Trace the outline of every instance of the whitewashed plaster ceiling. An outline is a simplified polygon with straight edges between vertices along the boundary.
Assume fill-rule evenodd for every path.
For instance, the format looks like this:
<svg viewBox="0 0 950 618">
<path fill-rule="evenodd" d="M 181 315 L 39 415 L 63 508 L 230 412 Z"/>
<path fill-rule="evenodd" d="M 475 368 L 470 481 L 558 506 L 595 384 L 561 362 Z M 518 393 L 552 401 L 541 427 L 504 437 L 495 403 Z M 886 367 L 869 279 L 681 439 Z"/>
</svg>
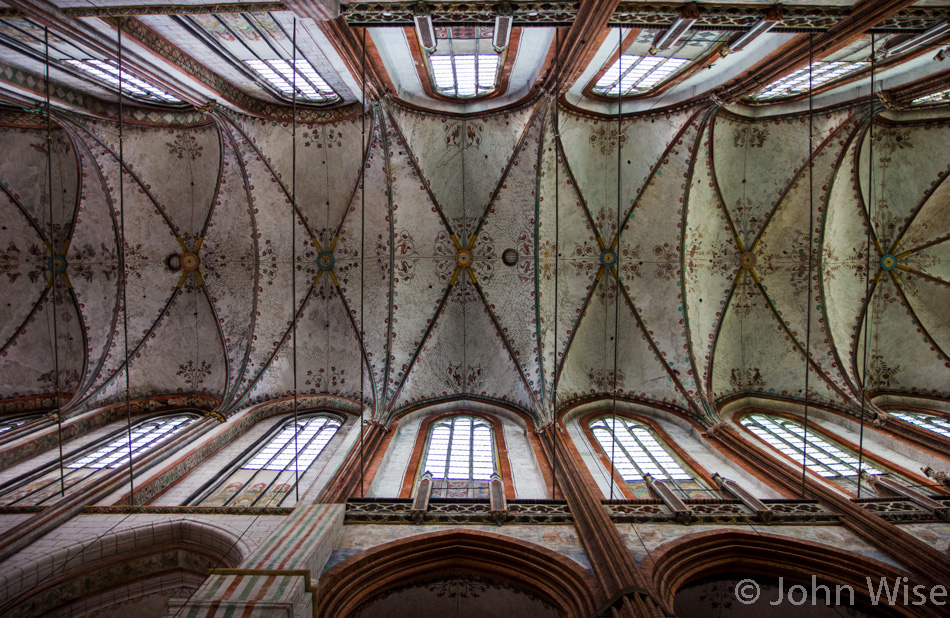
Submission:
<svg viewBox="0 0 950 618">
<path fill-rule="evenodd" d="M 59 387 L 67 414 L 126 401 L 190 395 L 189 403 L 228 415 L 253 404 L 298 395 L 365 403 L 380 421 L 421 405 L 455 399 L 473 399 L 509 405 L 544 423 L 558 410 L 585 401 L 617 399 L 659 406 L 711 423 L 724 403 L 747 394 L 797 401 L 807 400 L 847 411 L 860 408 L 863 391 L 950 398 L 950 138 L 946 111 L 883 112 L 863 98 L 804 114 L 801 102 L 764 109 L 700 99 L 671 108 L 645 98 L 638 113 L 619 118 L 578 109 L 570 91 L 557 107 L 550 93 L 539 93 L 520 107 L 463 115 L 405 105 L 392 96 L 372 104 L 362 117 L 352 101 L 358 88 L 335 50 L 325 50 L 327 63 L 340 71 L 344 102 L 317 122 L 292 123 L 240 113 L 226 99 L 211 111 L 132 111 L 121 127 L 101 104 L 92 115 L 55 111 L 48 147 L 44 115 L 7 111 L 0 118 L 0 153 L 0 185 L 0 404 L 6 410 L 41 409 Z M 169 268 L 168 257 L 194 254 L 193 270 Z M 174 36 L 170 17 L 148 17 L 145 22 Z M 27 86 L 2 90 L 5 101 L 20 102 Z"/>
<path fill-rule="evenodd" d="M 127 371 L 132 399 L 187 393 L 204 395 L 221 412 L 293 394 L 295 365 L 297 394 L 363 399 L 381 419 L 422 403 L 464 397 L 505 403 L 545 420 L 556 406 L 613 395 L 705 417 L 727 398 L 752 393 L 802 400 L 809 350 L 809 400 L 848 410 L 860 402 L 866 330 L 870 390 L 949 397 L 948 246 L 950 120 L 899 121 L 880 115 L 870 127 L 868 106 L 856 105 L 822 113 L 813 119 L 814 170 L 809 184 L 809 121 L 803 114 L 756 121 L 707 105 L 616 121 L 556 113 L 546 98 L 520 109 L 471 119 L 451 119 L 382 102 L 364 119 L 298 126 L 295 185 L 290 126 L 216 111 L 190 127 L 125 126 L 121 179 L 116 123 L 59 117 L 52 142 L 52 208 L 48 195 L 45 127 L 9 123 L 0 134 L 1 150 L 22 154 L 0 160 L 4 294 L 0 370 L 3 400 L 50 394 L 58 377 L 73 410 L 123 401 Z M 52 287 L 44 242 L 50 241 L 67 264 Z M 198 270 L 171 272 L 166 256 L 196 252 Z M 604 248 L 617 248 L 621 287 L 618 295 L 615 269 L 601 264 Z M 872 221 L 870 303 L 866 302 L 867 219 Z M 321 270 L 320 251 L 333 254 L 333 269 Z M 881 267 L 882 254 L 897 255 L 893 271 Z M 501 261 L 506 248 L 518 252 L 514 267 Z M 365 120 L 367 145 L 361 155 L 361 129 Z"/>
</svg>

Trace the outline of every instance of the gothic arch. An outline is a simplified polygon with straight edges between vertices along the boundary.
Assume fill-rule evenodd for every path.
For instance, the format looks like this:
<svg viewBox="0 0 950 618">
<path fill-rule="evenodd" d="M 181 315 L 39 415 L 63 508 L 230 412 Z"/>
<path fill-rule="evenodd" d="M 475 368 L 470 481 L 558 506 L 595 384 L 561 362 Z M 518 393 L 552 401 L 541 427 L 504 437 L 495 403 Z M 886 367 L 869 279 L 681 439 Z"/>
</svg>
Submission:
<svg viewBox="0 0 950 618">
<path fill-rule="evenodd" d="M 18 578 L 6 582 L 0 602 L 0 615 L 39 616 L 74 603 L 82 603 L 86 612 L 101 599 L 127 599 L 184 585 L 198 587 L 212 568 L 238 566 L 249 553 L 248 547 L 231 532 L 212 525 L 186 520 L 157 522 L 128 528 L 96 537 L 92 540 L 67 547 L 49 555 L 38 554 L 38 559 L 15 571 Z"/>
<path fill-rule="evenodd" d="M 907 576 L 906 572 L 876 560 L 855 553 L 834 548 L 828 545 L 765 533 L 750 533 L 737 530 L 703 532 L 686 536 L 663 545 L 653 552 L 653 580 L 661 598 L 672 607 L 676 593 L 688 584 L 701 578 L 739 572 L 765 576 L 796 576 L 805 582 L 810 582 L 813 575 L 820 580 L 851 586 L 855 591 L 857 599 L 867 598 L 867 577 L 877 583 L 884 576 L 892 583 L 897 577 Z M 901 612 L 899 606 L 895 606 L 895 615 L 938 615 L 916 607 L 911 614 Z"/>
<path fill-rule="evenodd" d="M 560 610 L 569 618 L 579 618 L 591 616 L 603 596 L 597 583 L 580 565 L 555 552 L 528 542 L 484 532 L 450 530 L 415 536 L 378 546 L 372 550 L 354 556 L 332 567 L 321 577 L 318 616 L 322 618 L 347 617 L 363 603 L 375 595 L 398 585 L 453 571 L 460 571 L 512 583 L 541 597 Z"/>
</svg>

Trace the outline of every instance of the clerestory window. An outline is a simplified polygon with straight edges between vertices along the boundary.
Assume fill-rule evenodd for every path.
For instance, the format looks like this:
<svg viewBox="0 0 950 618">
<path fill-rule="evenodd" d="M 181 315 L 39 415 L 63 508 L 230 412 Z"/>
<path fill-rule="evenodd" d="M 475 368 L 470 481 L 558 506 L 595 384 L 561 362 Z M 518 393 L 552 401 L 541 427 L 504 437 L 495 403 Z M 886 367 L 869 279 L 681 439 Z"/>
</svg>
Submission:
<svg viewBox="0 0 950 618">
<path fill-rule="evenodd" d="M 437 93 L 447 97 L 464 99 L 485 96 L 493 93 L 498 89 L 500 71 L 503 64 L 505 52 L 499 53 L 494 50 L 492 40 L 494 27 L 490 26 L 475 26 L 473 27 L 447 27 L 435 29 L 437 46 L 434 52 L 423 52 L 434 89 Z"/>
<path fill-rule="evenodd" d="M 13 49 L 41 63 L 45 63 L 47 50 L 52 66 L 80 78 L 97 84 L 141 102 L 174 105 L 182 104 L 181 100 L 160 87 L 137 75 L 123 64 L 121 71 L 115 58 L 102 58 L 99 50 L 86 47 L 84 43 L 65 38 L 51 28 L 48 34 L 41 25 L 27 18 L 2 18 L 0 22 L 0 45 Z"/>
<path fill-rule="evenodd" d="M 623 97 L 648 94 L 662 86 L 697 62 L 708 58 L 711 53 L 719 49 L 728 38 L 730 33 L 722 32 L 688 31 L 668 48 L 661 51 L 652 48 L 659 32 L 655 30 L 636 31 L 625 31 L 621 34 L 623 53 L 615 56 L 604 67 L 590 88 L 590 92 L 596 95 L 611 97 Z"/>
<path fill-rule="evenodd" d="M 865 458 L 861 462 L 857 454 L 812 430 L 805 431 L 803 424 L 793 420 L 765 414 L 750 414 L 741 420 L 741 424 L 773 448 L 791 459 L 799 466 L 803 465 L 819 476 L 853 493 L 857 493 L 859 475 L 862 470 L 871 476 L 889 474 L 891 478 L 905 484 L 910 483 Z M 866 483 L 862 483 L 862 495 L 874 492 Z"/>
<path fill-rule="evenodd" d="M 199 418 L 196 413 L 180 413 L 138 421 L 131 426 L 131 437 L 128 428 L 120 429 L 92 444 L 64 455 L 62 470 L 57 459 L 35 472 L 16 478 L 0 487 L 0 505 L 42 505 L 50 502 L 60 495 L 63 489 L 67 492 L 86 486 L 95 481 L 106 470 L 128 467 L 130 456 L 135 461 L 186 428 L 190 424 Z"/>
<path fill-rule="evenodd" d="M 208 506 L 274 507 L 283 505 L 288 497 L 295 494 L 295 487 L 324 450 L 342 425 L 340 418 L 324 414 L 298 415 L 297 421 L 292 418 L 283 423 L 266 437 L 251 454 L 235 460 L 229 468 L 230 472 L 223 481 L 217 479 L 201 488 L 188 502 Z"/>
<path fill-rule="evenodd" d="M 914 425 L 943 436 L 950 438 L 950 419 L 940 416 L 934 414 L 908 411 L 888 411 L 891 416 L 900 420 Z"/>
<path fill-rule="evenodd" d="M 433 476 L 432 497 L 445 498 L 488 498 L 489 485 L 492 475 L 498 471 L 495 443 L 492 424 L 484 418 L 461 415 L 439 420 L 430 425 L 424 453 L 418 473 L 420 477 L 427 471 Z"/>
<path fill-rule="evenodd" d="M 662 481 L 684 499 L 710 497 L 710 492 L 706 486 L 690 468 L 667 448 L 648 425 L 623 416 L 602 416 L 590 422 L 589 427 L 607 459 L 613 463 L 613 468 L 637 498 L 652 498 L 644 475 L 649 474 L 657 481 Z"/>
<path fill-rule="evenodd" d="M 237 68 L 243 67 L 242 72 L 250 84 L 288 103 L 295 98 L 299 103 L 313 105 L 328 105 L 339 102 L 341 98 L 334 88 L 320 73 L 309 58 L 316 58 L 320 52 L 312 47 L 305 25 L 299 24 L 297 28 L 297 49 L 294 49 L 293 28 L 286 23 L 286 19 L 269 12 L 203 14 L 191 16 L 176 16 L 174 19 L 216 51 L 230 59 Z"/>
</svg>

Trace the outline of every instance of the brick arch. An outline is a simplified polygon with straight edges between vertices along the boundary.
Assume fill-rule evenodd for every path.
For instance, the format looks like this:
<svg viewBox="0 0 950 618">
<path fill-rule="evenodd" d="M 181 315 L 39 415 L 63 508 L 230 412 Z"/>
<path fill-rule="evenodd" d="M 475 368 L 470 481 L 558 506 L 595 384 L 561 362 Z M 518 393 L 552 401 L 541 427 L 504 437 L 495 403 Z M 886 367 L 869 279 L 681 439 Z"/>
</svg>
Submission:
<svg viewBox="0 0 950 618">
<path fill-rule="evenodd" d="M 511 583 L 538 596 L 560 610 L 569 618 L 586 618 L 593 614 L 603 595 L 596 581 L 580 565 L 558 553 L 537 545 L 509 537 L 478 531 L 449 530 L 424 534 L 388 543 L 352 557 L 328 569 L 319 582 L 318 618 L 345 618 L 369 599 L 396 586 L 451 572 L 471 574 Z"/>
<path fill-rule="evenodd" d="M 884 576 L 892 583 L 899 577 L 910 577 L 906 571 L 862 555 L 820 543 L 765 533 L 752 533 L 735 530 L 696 533 L 662 545 L 652 554 L 652 577 L 659 594 L 671 607 L 678 591 L 695 581 L 717 575 L 729 575 L 738 572 L 769 577 L 789 577 L 809 584 L 813 575 L 821 580 L 835 584 L 850 585 L 855 591 L 855 598 L 858 603 L 864 598 L 869 606 L 867 578 L 871 577 L 875 585 Z M 899 604 L 890 609 L 895 611 L 882 615 L 909 616 L 942 616 L 933 606 L 927 611 L 915 606 L 906 611 Z M 917 583 L 910 578 L 910 585 Z"/>
<path fill-rule="evenodd" d="M 0 615 L 39 616 L 71 604 L 86 604 L 85 612 L 104 599 L 127 600 L 150 593 L 178 587 L 182 581 L 197 587 L 203 582 L 211 568 L 238 566 L 249 553 L 248 547 L 232 532 L 214 525 L 187 520 L 157 522 L 123 529 L 91 538 L 49 554 L 41 554 L 32 562 L 24 564 L 5 583 L 6 603 L 0 604 Z"/>
</svg>

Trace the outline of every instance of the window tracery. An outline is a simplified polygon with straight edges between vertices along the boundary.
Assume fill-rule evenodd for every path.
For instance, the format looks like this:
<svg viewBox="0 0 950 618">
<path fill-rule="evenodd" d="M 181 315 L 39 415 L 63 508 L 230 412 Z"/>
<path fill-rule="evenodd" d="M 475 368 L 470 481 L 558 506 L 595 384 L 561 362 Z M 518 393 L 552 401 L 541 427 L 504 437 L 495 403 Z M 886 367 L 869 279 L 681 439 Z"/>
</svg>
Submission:
<svg viewBox="0 0 950 618">
<path fill-rule="evenodd" d="M 916 98 L 912 101 L 912 105 L 925 105 L 946 103 L 950 102 L 950 89 L 940 91 Z"/>
<path fill-rule="evenodd" d="M 216 479 L 199 490 L 188 503 L 215 506 L 277 507 L 283 504 L 301 478 L 321 454 L 342 425 L 342 420 L 322 413 L 306 416 L 300 415 L 296 421 L 292 418 L 281 424 L 278 429 L 267 436 L 260 447 L 251 454 L 232 463 L 229 473 L 223 481 Z"/>
<path fill-rule="evenodd" d="M 948 438 L 950 438 L 950 419 L 934 414 L 911 411 L 889 411 L 890 415 L 902 421 L 906 422 Z"/>
<path fill-rule="evenodd" d="M 432 474 L 432 497 L 455 498 L 488 498 L 489 485 L 492 475 L 498 471 L 496 451 L 492 424 L 482 417 L 457 415 L 438 420 L 430 425 L 422 461 L 418 471 L 418 477 L 428 472 Z"/>
<path fill-rule="evenodd" d="M 800 422 L 776 416 L 757 413 L 743 417 L 740 423 L 773 448 L 790 458 L 799 466 L 803 465 L 819 476 L 849 491 L 856 493 L 860 471 L 873 476 L 888 474 L 902 483 L 906 481 L 865 458 L 861 461 L 855 453 L 812 430 L 805 431 L 805 427 Z M 871 491 L 867 483 L 862 483 L 862 492 Z"/>
<path fill-rule="evenodd" d="M 293 50 L 293 36 L 272 13 L 224 13 L 175 17 L 178 21 L 210 47 L 232 59 L 235 65 L 244 67 L 250 71 L 254 81 L 278 98 L 288 102 L 294 99 L 294 87 L 298 102 L 315 105 L 329 105 L 342 100 L 339 95 L 308 59 L 302 47 L 298 25 L 298 50 Z"/>
<path fill-rule="evenodd" d="M 437 93 L 447 97 L 464 99 L 480 97 L 491 94 L 498 89 L 500 70 L 504 62 L 505 52 L 496 52 L 492 43 L 494 28 L 490 26 L 477 26 L 473 27 L 444 27 L 435 29 L 437 46 L 434 52 L 423 51 L 433 86 Z"/>
<path fill-rule="evenodd" d="M 667 448 L 648 425 L 623 416 L 602 416 L 590 422 L 589 427 L 603 452 L 636 498 L 652 498 L 644 475 L 649 474 L 656 480 L 663 482 L 685 499 L 709 497 L 709 490 L 693 471 Z"/>
<path fill-rule="evenodd" d="M 14 430 L 27 424 L 34 422 L 42 417 L 42 414 L 25 414 L 21 415 L 10 416 L 0 419 L 0 436 L 6 433 Z"/>
<path fill-rule="evenodd" d="M 50 62 L 60 69 L 113 90 L 145 103 L 182 104 L 181 100 L 159 87 L 138 76 L 124 67 L 120 71 L 118 63 L 110 58 L 103 58 L 98 50 L 86 49 L 83 44 L 65 39 L 50 29 L 48 40 Z M 0 22 L 0 45 L 16 50 L 39 62 L 45 63 L 47 50 L 46 32 L 41 25 L 27 18 L 2 18 Z"/>
<path fill-rule="evenodd" d="M 806 94 L 869 69 L 872 64 L 872 55 L 879 59 L 874 61 L 880 65 L 898 60 L 911 50 L 906 50 L 882 60 L 888 45 L 894 35 L 878 35 L 872 40 L 871 36 L 866 36 L 825 57 L 771 82 L 750 97 L 755 102 L 770 102 Z"/>
<path fill-rule="evenodd" d="M 184 429 L 200 417 L 193 413 L 181 413 L 138 421 L 131 426 L 131 433 L 123 428 L 87 446 L 64 456 L 62 471 L 58 459 L 34 472 L 17 478 L 0 487 L 0 505 L 39 505 L 47 503 L 58 496 L 63 488 L 68 491 L 87 485 L 100 475 L 101 470 L 121 468 L 128 465 L 130 456 L 134 461 Z"/>
<path fill-rule="evenodd" d="M 624 51 L 605 67 L 590 88 L 592 94 L 609 97 L 623 97 L 647 94 L 658 89 L 698 61 L 704 60 L 727 40 L 730 34 L 725 32 L 689 31 L 663 52 L 651 49 L 659 31 L 655 30 L 642 30 L 633 35 L 624 34 Z"/>
</svg>

